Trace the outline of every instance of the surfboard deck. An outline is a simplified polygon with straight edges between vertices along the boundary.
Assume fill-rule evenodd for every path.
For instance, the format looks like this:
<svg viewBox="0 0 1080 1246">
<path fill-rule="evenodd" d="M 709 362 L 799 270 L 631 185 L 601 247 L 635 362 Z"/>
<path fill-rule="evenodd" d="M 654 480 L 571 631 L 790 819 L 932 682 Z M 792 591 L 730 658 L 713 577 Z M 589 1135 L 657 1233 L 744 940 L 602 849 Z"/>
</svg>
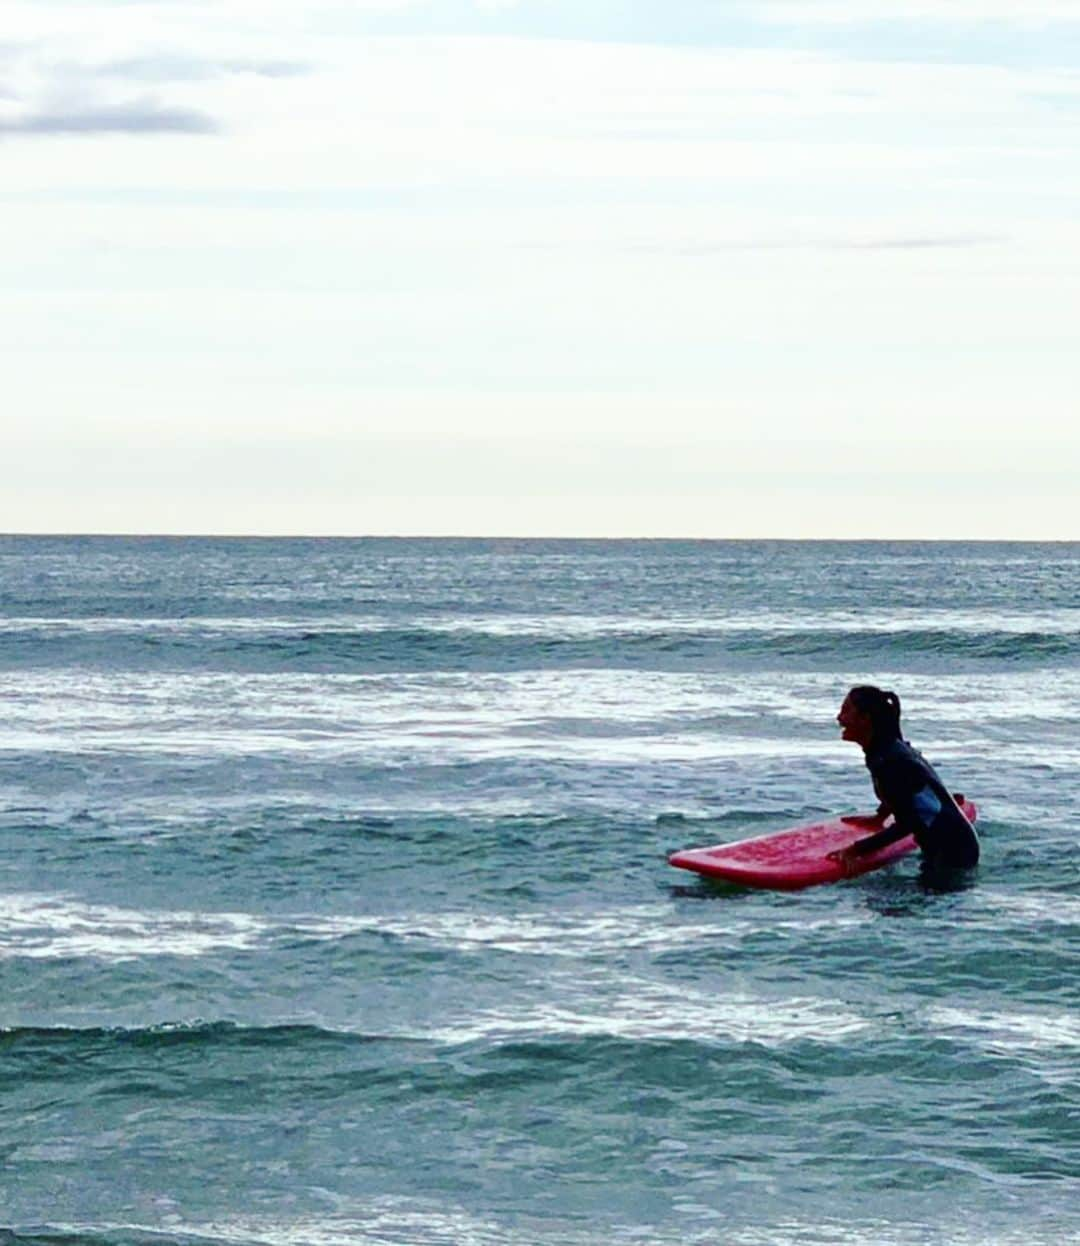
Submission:
<svg viewBox="0 0 1080 1246">
<path fill-rule="evenodd" d="M 829 859 L 829 854 L 844 849 L 862 838 L 893 825 L 891 817 L 882 825 L 870 814 L 852 814 L 809 825 L 787 829 L 757 837 L 711 847 L 678 851 L 668 858 L 672 866 L 746 886 L 782 890 L 795 890 L 854 877 L 879 869 L 917 850 L 915 840 L 909 836 L 852 862 L 849 868 Z M 963 814 L 974 824 L 978 813 L 975 805 L 959 794 L 954 796 Z"/>
</svg>

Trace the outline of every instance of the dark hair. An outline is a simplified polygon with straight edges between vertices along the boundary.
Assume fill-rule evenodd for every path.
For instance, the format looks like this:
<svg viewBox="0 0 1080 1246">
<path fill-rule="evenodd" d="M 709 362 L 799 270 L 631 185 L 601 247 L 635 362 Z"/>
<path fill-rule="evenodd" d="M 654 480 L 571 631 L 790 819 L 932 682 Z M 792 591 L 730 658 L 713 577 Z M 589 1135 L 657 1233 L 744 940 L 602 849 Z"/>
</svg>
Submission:
<svg viewBox="0 0 1080 1246">
<path fill-rule="evenodd" d="M 900 717 L 901 705 L 898 695 L 890 690 L 883 690 L 873 685 L 862 685 L 851 688 L 848 695 L 858 710 L 869 716 L 872 726 L 874 743 L 883 743 L 901 737 Z"/>
</svg>

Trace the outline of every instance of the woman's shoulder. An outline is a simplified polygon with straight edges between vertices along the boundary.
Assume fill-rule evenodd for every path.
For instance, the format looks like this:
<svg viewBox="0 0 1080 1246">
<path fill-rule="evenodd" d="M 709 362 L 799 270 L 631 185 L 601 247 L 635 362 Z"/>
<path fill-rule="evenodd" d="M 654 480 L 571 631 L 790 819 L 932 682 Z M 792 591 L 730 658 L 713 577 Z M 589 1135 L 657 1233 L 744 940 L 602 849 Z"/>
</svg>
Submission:
<svg viewBox="0 0 1080 1246">
<path fill-rule="evenodd" d="M 886 773 L 925 772 L 933 770 L 922 754 L 905 739 L 897 737 L 887 742 L 867 756 L 867 765 L 874 774 Z"/>
<path fill-rule="evenodd" d="M 898 759 L 903 759 L 915 753 L 915 751 L 907 741 L 900 737 L 895 737 L 880 744 L 875 744 L 867 753 L 867 764 L 886 763 Z"/>
</svg>

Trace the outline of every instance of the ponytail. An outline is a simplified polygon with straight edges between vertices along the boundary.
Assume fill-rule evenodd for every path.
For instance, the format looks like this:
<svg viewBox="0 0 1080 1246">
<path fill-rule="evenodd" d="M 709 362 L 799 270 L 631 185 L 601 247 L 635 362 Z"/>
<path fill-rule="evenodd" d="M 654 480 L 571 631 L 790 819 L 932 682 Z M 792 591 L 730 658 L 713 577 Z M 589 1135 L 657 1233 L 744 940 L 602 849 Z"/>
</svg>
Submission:
<svg viewBox="0 0 1080 1246">
<path fill-rule="evenodd" d="M 849 695 L 858 710 L 868 715 L 872 723 L 874 744 L 879 745 L 902 737 L 900 724 L 901 704 L 899 696 L 891 690 L 883 690 L 873 685 L 862 685 L 851 688 Z"/>
</svg>

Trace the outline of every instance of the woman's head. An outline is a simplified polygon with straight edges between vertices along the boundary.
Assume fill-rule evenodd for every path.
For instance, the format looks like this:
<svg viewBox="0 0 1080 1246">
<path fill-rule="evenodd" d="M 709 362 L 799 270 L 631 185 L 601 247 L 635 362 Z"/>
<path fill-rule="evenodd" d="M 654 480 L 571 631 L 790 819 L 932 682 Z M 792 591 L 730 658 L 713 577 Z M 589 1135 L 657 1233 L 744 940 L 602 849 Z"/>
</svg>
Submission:
<svg viewBox="0 0 1080 1246">
<path fill-rule="evenodd" d="M 844 700 L 837 718 L 842 730 L 842 738 L 860 744 L 864 749 L 901 737 L 900 720 L 901 706 L 899 697 L 893 692 L 870 685 L 860 685 L 851 688 Z"/>
</svg>

